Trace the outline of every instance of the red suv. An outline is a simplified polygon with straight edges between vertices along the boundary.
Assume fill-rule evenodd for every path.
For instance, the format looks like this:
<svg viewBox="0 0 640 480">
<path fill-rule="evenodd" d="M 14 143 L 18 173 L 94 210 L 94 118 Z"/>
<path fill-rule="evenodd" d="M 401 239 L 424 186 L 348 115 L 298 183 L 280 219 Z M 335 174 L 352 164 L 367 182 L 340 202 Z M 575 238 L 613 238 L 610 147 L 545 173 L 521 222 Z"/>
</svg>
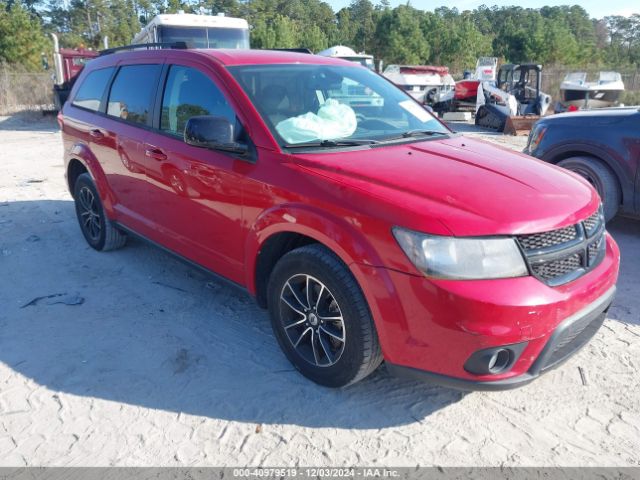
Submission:
<svg viewBox="0 0 640 480">
<path fill-rule="evenodd" d="M 292 52 L 159 49 L 108 54 L 91 61 L 82 73 L 59 117 L 63 132 L 66 172 L 83 235 L 93 248 L 104 251 L 124 246 L 127 234 L 139 236 L 247 289 L 270 314 L 274 334 L 286 356 L 303 375 L 318 383 L 336 388 L 358 381 L 374 371 L 384 359 L 390 371 L 467 389 L 499 389 L 523 385 L 569 357 L 590 339 L 602 323 L 614 295 L 620 251 L 605 229 L 599 196 L 588 183 L 576 175 L 520 154 L 453 133 L 404 92 L 367 68 L 336 59 Z"/>
</svg>

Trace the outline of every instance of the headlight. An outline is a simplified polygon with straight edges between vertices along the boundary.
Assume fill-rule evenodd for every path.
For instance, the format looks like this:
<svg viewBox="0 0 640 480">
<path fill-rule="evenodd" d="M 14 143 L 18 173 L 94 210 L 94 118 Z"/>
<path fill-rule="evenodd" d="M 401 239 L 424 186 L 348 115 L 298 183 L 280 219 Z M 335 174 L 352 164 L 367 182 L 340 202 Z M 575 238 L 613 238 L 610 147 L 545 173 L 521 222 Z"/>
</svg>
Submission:
<svg viewBox="0 0 640 480">
<path fill-rule="evenodd" d="M 547 129 L 547 127 L 539 125 L 533 128 L 530 134 L 527 146 L 527 151 L 532 152 L 537 149 L 545 134 Z"/>
<path fill-rule="evenodd" d="M 402 249 L 414 265 L 427 276 L 436 278 L 465 280 L 476 279 L 490 279 L 526 276 L 528 272 L 524 259 L 514 239 L 510 238 L 466 238 L 435 236 L 415 232 L 398 227 L 394 227 L 392 231 Z"/>
</svg>

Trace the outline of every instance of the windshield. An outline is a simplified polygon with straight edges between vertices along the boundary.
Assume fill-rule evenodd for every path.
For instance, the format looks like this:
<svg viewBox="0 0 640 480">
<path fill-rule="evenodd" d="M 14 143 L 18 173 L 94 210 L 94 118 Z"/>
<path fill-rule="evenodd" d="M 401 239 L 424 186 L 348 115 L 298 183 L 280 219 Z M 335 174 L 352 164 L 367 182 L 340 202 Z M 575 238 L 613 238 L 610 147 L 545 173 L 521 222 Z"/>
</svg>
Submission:
<svg viewBox="0 0 640 480">
<path fill-rule="evenodd" d="M 322 141 L 349 141 L 353 143 L 366 140 L 372 143 L 419 136 L 423 133 L 427 135 L 452 133 L 421 105 L 382 77 L 366 68 L 345 66 L 292 64 L 288 65 L 256 65 L 227 67 L 250 98 L 274 136 L 283 147 Z"/>
<path fill-rule="evenodd" d="M 159 26 L 159 37 L 158 41 L 167 43 L 180 42 L 187 42 L 195 48 L 216 48 L 245 49 L 249 49 L 249 34 L 248 30 L 242 28 L 200 27 Z"/>
</svg>

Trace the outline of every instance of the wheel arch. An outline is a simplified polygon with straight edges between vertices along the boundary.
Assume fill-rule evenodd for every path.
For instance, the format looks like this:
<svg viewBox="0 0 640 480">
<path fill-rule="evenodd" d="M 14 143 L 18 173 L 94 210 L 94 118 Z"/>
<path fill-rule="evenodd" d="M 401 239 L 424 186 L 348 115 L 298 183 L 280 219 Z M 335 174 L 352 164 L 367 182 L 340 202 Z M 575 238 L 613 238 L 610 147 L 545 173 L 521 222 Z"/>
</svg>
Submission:
<svg viewBox="0 0 640 480">
<path fill-rule="evenodd" d="M 66 174 L 67 182 L 69 191 L 71 194 L 71 196 L 75 198 L 75 186 L 77 179 L 81 174 L 85 173 L 89 173 L 89 171 L 85 164 L 77 158 L 71 158 L 68 163 Z"/>
<path fill-rule="evenodd" d="M 253 294 L 261 307 L 266 308 L 266 288 L 269 276 L 278 260 L 286 253 L 300 246 L 315 243 L 322 245 L 338 257 L 354 277 L 362 292 L 372 315 L 379 338 L 383 354 L 392 350 L 390 338 L 405 338 L 409 331 L 403 308 L 399 302 L 394 283 L 387 269 L 383 267 L 382 261 L 364 234 L 357 228 L 341 218 L 335 218 L 306 205 L 295 206 L 289 205 L 272 209 L 263 213 L 250 230 L 246 244 L 246 261 L 245 280 L 247 289 Z M 388 317 L 382 315 L 383 310 L 388 316 L 391 311 L 396 312 Z"/>
<path fill-rule="evenodd" d="M 74 195 L 74 189 L 75 181 L 80 174 L 87 173 L 92 177 L 101 198 L 103 206 L 109 217 L 113 218 L 113 207 L 115 198 L 108 184 L 106 176 L 102 167 L 93 153 L 85 143 L 77 143 L 72 146 L 67 161 L 65 173 L 69 190 L 72 196 Z"/>
<path fill-rule="evenodd" d="M 297 248 L 315 243 L 322 244 L 312 237 L 299 233 L 284 230 L 273 234 L 264 240 L 259 249 L 254 268 L 255 274 L 253 281 L 256 299 L 259 305 L 263 308 L 267 308 L 267 289 L 268 279 L 279 259 L 287 253 Z"/>
<path fill-rule="evenodd" d="M 266 306 L 265 290 L 269 275 L 277 262 L 284 254 L 296 248 L 313 243 L 321 244 L 336 255 L 349 269 L 367 297 L 365 281 L 358 264 L 381 266 L 381 260 L 365 236 L 344 219 L 334 218 L 324 212 L 305 205 L 286 205 L 263 212 L 249 232 L 245 248 L 246 270 L 246 284 L 250 292 L 255 295 L 260 306 Z"/>
</svg>

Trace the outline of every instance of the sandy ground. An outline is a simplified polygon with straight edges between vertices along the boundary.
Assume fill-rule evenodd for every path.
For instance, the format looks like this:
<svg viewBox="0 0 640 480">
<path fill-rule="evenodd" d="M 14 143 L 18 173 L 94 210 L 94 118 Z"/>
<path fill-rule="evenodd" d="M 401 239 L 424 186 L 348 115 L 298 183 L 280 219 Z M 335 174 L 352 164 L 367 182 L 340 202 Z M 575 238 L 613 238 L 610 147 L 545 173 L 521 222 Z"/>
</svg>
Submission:
<svg viewBox="0 0 640 480">
<path fill-rule="evenodd" d="M 589 346 L 562 367 L 519 390 L 494 393 L 464 393 L 390 377 L 383 367 L 364 382 L 343 390 L 330 390 L 314 385 L 293 371 L 272 337 L 267 316 L 247 295 L 210 279 L 154 248 L 134 240 L 122 251 L 100 254 L 87 247 L 77 226 L 71 199 L 64 185 L 60 136 L 53 120 L 17 117 L 0 119 L 0 465 L 76 466 L 81 465 L 226 465 L 301 466 L 369 465 L 518 466 L 640 465 L 640 262 L 640 222 L 618 218 L 609 227 L 622 248 L 623 260 L 618 296 L 605 324 Z M 526 139 L 483 134 L 486 138 L 521 149 Z"/>
</svg>

